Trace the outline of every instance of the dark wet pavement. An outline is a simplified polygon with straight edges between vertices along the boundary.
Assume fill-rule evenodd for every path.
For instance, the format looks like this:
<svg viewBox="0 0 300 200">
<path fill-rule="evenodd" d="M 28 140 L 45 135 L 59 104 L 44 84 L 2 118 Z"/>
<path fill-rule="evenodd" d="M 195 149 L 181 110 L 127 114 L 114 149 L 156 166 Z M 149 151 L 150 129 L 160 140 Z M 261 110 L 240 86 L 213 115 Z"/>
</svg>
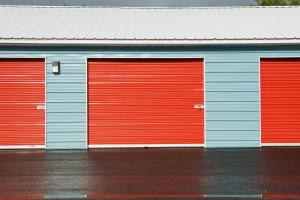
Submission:
<svg viewBox="0 0 300 200">
<path fill-rule="evenodd" d="M 300 148 L 273 148 L 251 149 L 206 149 L 196 148 L 186 149 L 182 148 L 174 149 L 100 149 L 76 151 L 48 151 L 36 150 L 0 151 L 0 198 L 59 199 L 87 199 L 91 198 L 100 199 L 209 199 L 243 199 L 289 199 L 300 199 Z"/>
</svg>

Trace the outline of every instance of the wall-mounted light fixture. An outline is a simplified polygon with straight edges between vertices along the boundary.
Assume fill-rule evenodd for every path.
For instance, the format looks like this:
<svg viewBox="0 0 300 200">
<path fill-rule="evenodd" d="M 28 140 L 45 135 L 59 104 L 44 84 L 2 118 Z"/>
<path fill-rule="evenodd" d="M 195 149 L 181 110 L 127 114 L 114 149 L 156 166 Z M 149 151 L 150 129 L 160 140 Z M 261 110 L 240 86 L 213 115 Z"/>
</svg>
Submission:
<svg viewBox="0 0 300 200">
<path fill-rule="evenodd" d="M 52 64 L 52 73 L 56 75 L 59 74 L 60 74 L 60 62 L 58 61 L 53 61 Z"/>
</svg>

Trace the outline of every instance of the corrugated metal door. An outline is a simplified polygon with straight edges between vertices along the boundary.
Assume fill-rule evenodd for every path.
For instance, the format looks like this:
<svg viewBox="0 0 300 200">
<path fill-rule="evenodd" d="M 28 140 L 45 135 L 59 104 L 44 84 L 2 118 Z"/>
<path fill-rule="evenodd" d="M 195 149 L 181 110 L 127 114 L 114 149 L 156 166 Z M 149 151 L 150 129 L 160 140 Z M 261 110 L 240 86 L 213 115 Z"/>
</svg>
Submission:
<svg viewBox="0 0 300 200">
<path fill-rule="evenodd" d="M 194 104 L 203 104 L 204 100 L 203 81 L 203 60 L 199 59 L 101 59 L 90 59 L 88 62 L 88 96 L 89 100 L 88 111 L 88 137 L 89 145 L 138 144 L 150 145 L 153 144 L 204 144 L 204 111 L 195 109 Z"/>
<path fill-rule="evenodd" d="M 300 143 L 300 58 L 285 58 L 283 59 L 262 59 L 261 62 L 261 122 L 262 144 L 275 143 Z"/>
<path fill-rule="evenodd" d="M 45 100 L 45 68 L 44 59 L 0 59 L 0 139 L 0 146 L 26 146 L 45 145 L 45 110 L 39 106 L 44 106 Z M 38 105 L 41 109 L 37 109 Z"/>
</svg>

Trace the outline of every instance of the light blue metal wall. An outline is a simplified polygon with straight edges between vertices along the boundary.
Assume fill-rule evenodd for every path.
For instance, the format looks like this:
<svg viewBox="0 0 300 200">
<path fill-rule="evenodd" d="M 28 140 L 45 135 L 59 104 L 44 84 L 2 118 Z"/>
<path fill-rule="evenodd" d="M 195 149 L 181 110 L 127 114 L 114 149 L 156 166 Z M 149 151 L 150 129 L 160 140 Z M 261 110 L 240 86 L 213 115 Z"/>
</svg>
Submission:
<svg viewBox="0 0 300 200">
<path fill-rule="evenodd" d="M 145 57 L 152 58 L 205 58 L 206 120 L 206 147 L 260 147 L 260 141 L 259 68 L 260 57 L 273 57 L 300 56 L 300 46 L 261 47 L 224 47 L 186 48 L 131 48 L 105 47 L 99 48 L 93 47 L 89 48 L 45 47 L 1 47 L 0 52 L 0 57 L 21 57 L 41 57 L 46 58 L 47 66 L 47 149 L 61 149 L 87 148 L 86 134 L 86 58 L 141 58 Z M 61 75 L 55 75 L 51 73 L 51 61 L 61 61 Z"/>
<path fill-rule="evenodd" d="M 86 63 L 86 59 L 80 55 L 74 55 L 71 53 L 61 53 L 59 54 L 49 55 L 46 57 L 47 67 L 47 134 L 46 145 L 47 149 L 62 149 L 87 148 L 86 135 Z M 61 67 L 61 75 L 56 75 L 52 74 L 52 61 L 60 61 Z"/>
<path fill-rule="evenodd" d="M 259 91 L 259 58 L 255 55 L 247 53 L 242 54 L 238 52 L 235 54 L 230 52 L 216 56 L 209 56 L 206 60 L 206 143 L 206 147 L 260 147 L 260 136 Z"/>
</svg>

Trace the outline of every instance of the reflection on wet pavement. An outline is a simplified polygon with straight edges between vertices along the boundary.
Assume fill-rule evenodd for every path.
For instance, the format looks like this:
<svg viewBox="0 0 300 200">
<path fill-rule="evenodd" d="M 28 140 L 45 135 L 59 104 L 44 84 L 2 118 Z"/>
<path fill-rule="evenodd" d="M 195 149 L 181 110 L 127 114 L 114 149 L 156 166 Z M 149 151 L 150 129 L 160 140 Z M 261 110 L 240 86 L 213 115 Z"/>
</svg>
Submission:
<svg viewBox="0 0 300 200">
<path fill-rule="evenodd" d="M 65 151 L 44 151 L 40 150 L 26 151 L 0 151 L 0 198 L 9 198 L 13 197 L 35 199 L 90 199 L 94 198 L 103 199 L 196 199 L 218 199 L 222 198 L 247 199 L 300 199 L 300 148 L 273 148 L 251 149 L 186 149 L 182 148 L 174 149 L 153 149 L 104 149 Z"/>
</svg>

